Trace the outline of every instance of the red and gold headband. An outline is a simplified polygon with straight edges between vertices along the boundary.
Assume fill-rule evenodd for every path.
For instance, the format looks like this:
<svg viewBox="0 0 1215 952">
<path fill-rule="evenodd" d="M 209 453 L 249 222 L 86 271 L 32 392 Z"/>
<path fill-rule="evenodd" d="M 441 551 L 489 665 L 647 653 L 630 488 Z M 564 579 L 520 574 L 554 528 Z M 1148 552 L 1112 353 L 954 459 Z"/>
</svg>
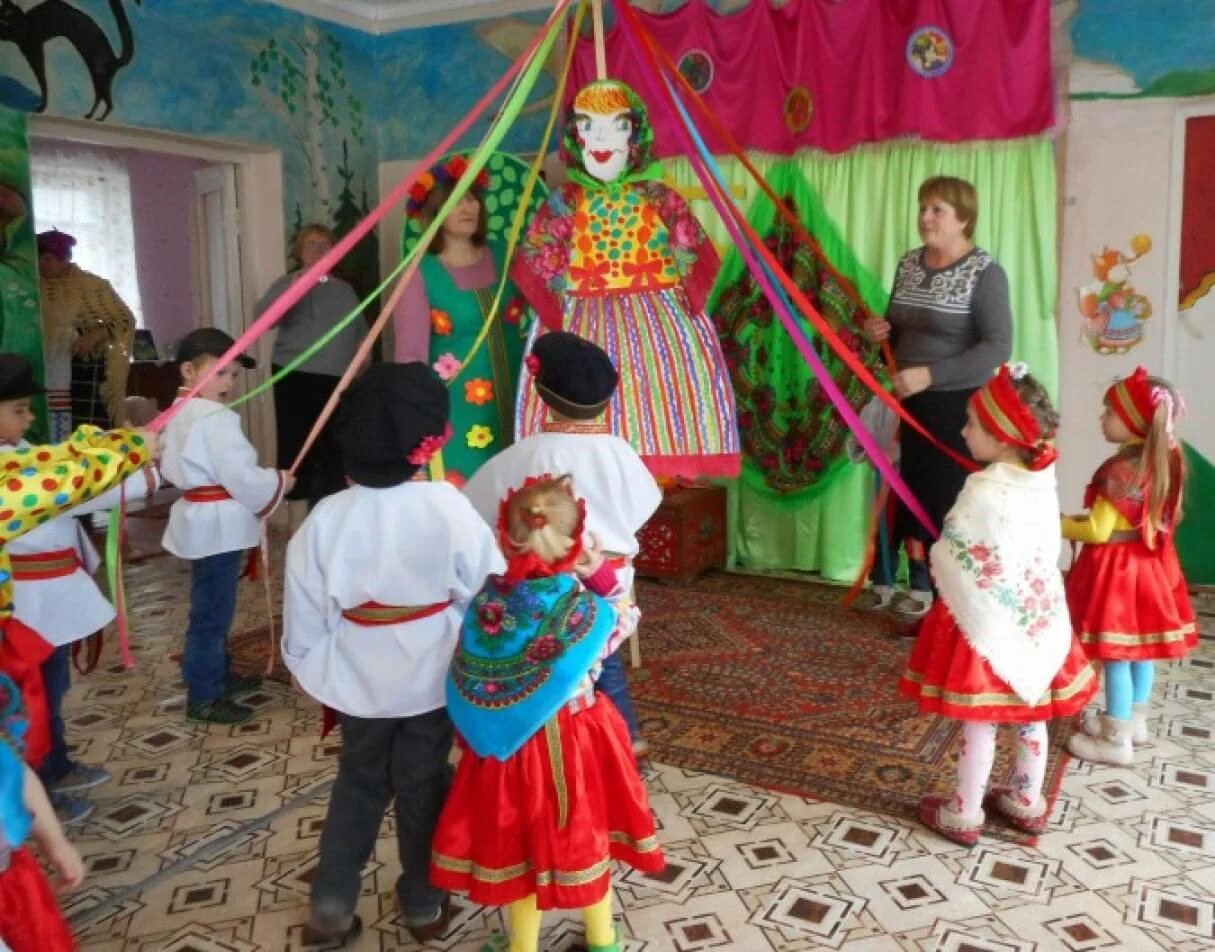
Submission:
<svg viewBox="0 0 1215 952">
<path fill-rule="evenodd" d="M 1016 371 L 1005 363 L 999 369 L 996 375 L 977 391 L 971 399 L 971 405 L 985 428 L 995 437 L 1005 443 L 1028 451 L 1032 454 L 1030 470 L 1040 470 L 1057 460 L 1057 451 L 1043 436 L 1039 423 L 1031 410 L 1022 400 L 1013 382 L 1026 374 L 1025 364 L 1017 364 Z"/>
<path fill-rule="evenodd" d="M 1153 389 L 1146 370 L 1143 366 L 1137 366 L 1131 375 L 1114 383 L 1107 391 L 1105 397 L 1106 402 L 1122 421 L 1133 435 L 1141 439 L 1146 438 L 1151 421 L 1155 413 L 1155 400 L 1153 396 Z"/>
</svg>

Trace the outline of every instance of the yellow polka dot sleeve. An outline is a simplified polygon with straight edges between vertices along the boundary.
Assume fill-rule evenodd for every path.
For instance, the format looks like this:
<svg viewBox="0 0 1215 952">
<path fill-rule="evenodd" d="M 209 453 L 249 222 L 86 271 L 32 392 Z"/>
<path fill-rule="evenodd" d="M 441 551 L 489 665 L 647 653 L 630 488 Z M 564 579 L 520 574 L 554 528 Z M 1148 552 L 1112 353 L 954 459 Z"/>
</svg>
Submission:
<svg viewBox="0 0 1215 952">
<path fill-rule="evenodd" d="M 80 427 L 65 443 L 18 448 L 0 457 L 0 621 L 12 614 L 13 606 L 11 569 L 7 543 L 111 487 L 143 467 L 148 461 L 142 436 L 131 430 L 104 431 L 92 426 Z"/>
</svg>

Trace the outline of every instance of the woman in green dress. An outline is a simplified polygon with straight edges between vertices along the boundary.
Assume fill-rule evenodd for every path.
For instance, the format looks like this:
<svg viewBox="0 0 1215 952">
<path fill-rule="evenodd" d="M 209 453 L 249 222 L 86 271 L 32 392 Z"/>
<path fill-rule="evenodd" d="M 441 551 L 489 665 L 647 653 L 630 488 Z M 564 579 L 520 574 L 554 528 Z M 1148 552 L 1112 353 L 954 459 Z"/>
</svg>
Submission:
<svg viewBox="0 0 1215 952">
<path fill-rule="evenodd" d="M 450 387 L 452 436 L 441 452 L 442 477 L 460 486 L 487 460 L 512 442 L 514 403 L 524 343 L 515 288 L 509 282 L 502 294 L 498 312 L 481 345 L 469 356 L 491 310 L 503 271 L 503 248 L 488 238 L 488 218 L 484 199 L 489 177 L 483 172 L 446 218 L 428 246 L 420 266 L 403 293 L 393 314 L 395 337 L 394 359 L 398 362 L 425 361 Z M 466 166 L 466 160 L 457 154 L 424 173 L 411 193 L 406 212 L 424 227 L 434 220 Z"/>
</svg>

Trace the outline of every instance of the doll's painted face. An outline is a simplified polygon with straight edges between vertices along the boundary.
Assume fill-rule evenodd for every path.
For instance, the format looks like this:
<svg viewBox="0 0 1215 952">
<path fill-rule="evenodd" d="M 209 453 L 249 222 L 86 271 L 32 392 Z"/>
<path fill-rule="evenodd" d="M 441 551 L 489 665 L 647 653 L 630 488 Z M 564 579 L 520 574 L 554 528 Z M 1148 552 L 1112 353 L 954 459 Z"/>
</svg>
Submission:
<svg viewBox="0 0 1215 952">
<path fill-rule="evenodd" d="M 576 128 L 578 141 L 581 148 L 584 167 L 588 174 L 603 182 L 612 182 L 622 174 L 628 163 L 630 138 L 633 131 L 633 124 L 629 109 L 621 109 L 609 114 L 578 111 L 576 115 Z"/>
</svg>

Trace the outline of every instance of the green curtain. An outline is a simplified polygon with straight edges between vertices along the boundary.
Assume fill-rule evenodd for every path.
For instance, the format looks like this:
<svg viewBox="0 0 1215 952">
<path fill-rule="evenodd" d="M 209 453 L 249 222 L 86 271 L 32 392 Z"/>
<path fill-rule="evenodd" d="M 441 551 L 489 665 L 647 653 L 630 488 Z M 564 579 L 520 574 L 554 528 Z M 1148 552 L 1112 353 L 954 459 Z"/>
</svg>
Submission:
<svg viewBox="0 0 1215 952">
<path fill-rule="evenodd" d="M 996 257 L 1009 275 L 1014 323 L 1014 359 L 1025 360 L 1053 394 L 1057 394 L 1058 360 L 1055 315 L 1057 291 L 1056 226 L 1056 170 L 1053 144 L 1043 137 L 1009 142 L 981 142 L 956 145 L 910 141 L 864 146 L 839 155 L 808 151 L 792 157 L 752 155 L 752 161 L 766 177 L 787 175 L 792 165 L 811 188 L 858 266 L 877 280 L 857 282 L 867 304 L 881 310 L 900 255 L 919 244 L 916 226 L 916 192 L 923 179 L 940 174 L 956 175 L 974 183 L 980 198 L 975 240 Z M 822 494 L 793 509 L 737 482 L 730 485 L 728 559 L 730 566 L 753 569 L 815 571 L 832 580 L 851 581 L 861 569 L 874 480 L 870 466 L 847 464 Z M 719 248 L 729 248 L 729 235 L 702 191 L 687 159 L 666 160 L 667 179 L 690 197 L 693 208 Z M 738 204 L 750 215 L 759 189 L 736 158 L 718 160 Z M 728 261 L 722 279 L 728 279 L 732 270 Z"/>
<path fill-rule="evenodd" d="M 1184 516 L 1177 529 L 1177 550 L 1189 584 L 1215 585 L 1215 509 L 1208 502 L 1215 493 L 1215 466 L 1188 443 L 1183 443 L 1188 473 L 1187 483 L 1185 487 Z"/>
</svg>

